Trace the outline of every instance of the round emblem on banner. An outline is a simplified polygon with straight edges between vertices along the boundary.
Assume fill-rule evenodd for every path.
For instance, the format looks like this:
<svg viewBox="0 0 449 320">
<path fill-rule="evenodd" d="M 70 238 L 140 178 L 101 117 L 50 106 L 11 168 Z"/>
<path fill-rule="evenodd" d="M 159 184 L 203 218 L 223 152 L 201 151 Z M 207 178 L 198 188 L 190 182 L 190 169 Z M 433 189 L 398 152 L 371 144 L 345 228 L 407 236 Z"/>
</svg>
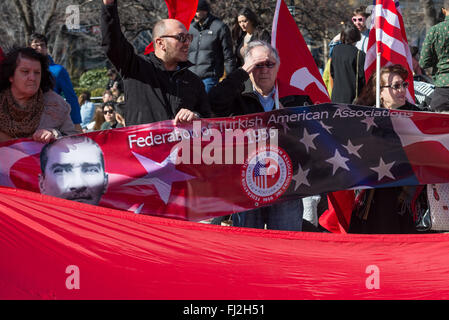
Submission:
<svg viewBox="0 0 449 320">
<path fill-rule="evenodd" d="M 262 205 L 273 201 L 280 197 L 287 189 L 292 179 L 292 166 L 291 161 L 287 153 L 279 147 L 271 146 L 264 146 L 249 156 L 242 168 L 241 178 L 243 188 L 248 197 L 255 201 L 256 206 Z"/>
</svg>

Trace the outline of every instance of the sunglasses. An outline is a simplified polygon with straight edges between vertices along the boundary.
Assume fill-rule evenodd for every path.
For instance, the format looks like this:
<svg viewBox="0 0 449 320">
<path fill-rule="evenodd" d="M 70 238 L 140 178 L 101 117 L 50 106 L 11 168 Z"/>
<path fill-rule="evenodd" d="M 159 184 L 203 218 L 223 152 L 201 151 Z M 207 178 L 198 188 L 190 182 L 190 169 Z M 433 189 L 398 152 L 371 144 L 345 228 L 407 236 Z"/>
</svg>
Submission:
<svg viewBox="0 0 449 320">
<path fill-rule="evenodd" d="M 266 67 L 271 69 L 272 68 L 277 64 L 275 63 L 269 62 L 265 62 L 267 63 L 258 64 L 254 67 L 256 68 L 260 68 L 258 69 Z"/>
<path fill-rule="evenodd" d="M 354 23 L 358 21 L 359 22 L 363 22 L 365 18 L 361 17 L 358 18 L 354 17 L 353 16 L 352 20 Z"/>
<path fill-rule="evenodd" d="M 114 114 L 115 111 L 113 110 L 107 110 L 103 112 L 105 115 L 108 114 Z"/>
<path fill-rule="evenodd" d="M 191 34 L 180 33 L 176 35 L 164 35 L 159 37 L 162 38 L 173 38 L 182 43 L 184 43 L 187 41 L 191 42 L 193 39 L 193 35 Z"/>
<path fill-rule="evenodd" d="M 407 89 L 409 85 L 410 84 L 406 81 L 405 81 L 401 83 L 398 83 L 390 85 L 381 86 L 381 88 L 392 88 L 394 90 L 400 90 L 402 88 Z"/>
</svg>

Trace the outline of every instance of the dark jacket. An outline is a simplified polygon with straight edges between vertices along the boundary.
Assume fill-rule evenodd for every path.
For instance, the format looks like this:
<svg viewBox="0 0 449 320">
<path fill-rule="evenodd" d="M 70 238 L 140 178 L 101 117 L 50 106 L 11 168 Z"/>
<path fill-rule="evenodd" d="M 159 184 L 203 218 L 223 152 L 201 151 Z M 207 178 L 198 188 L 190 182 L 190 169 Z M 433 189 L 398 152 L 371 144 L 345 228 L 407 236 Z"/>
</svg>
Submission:
<svg viewBox="0 0 449 320">
<path fill-rule="evenodd" d="M 245 91 L 244 82 L 250 78 L 247 72 L 240 68 L 228 75 L 222 82 L 210 90 L 209 95 L 212 111 L 216 116 L 221 117 L 243 115 L 254 113 L 265 112 L 256 94 L 252 91 Z M 293 107 L 313 104 L 308 96 L 289 96 L 279 99 L 283 107 Z"/>
<path fill-rule="evenodd" d="M 109 59 L 122 76 L 124 83 L 125 102 L 119 108 L 126 121 L 127 125 L 136 125 L 172 119 L 182 107 L 198 113 L 203 117 L 210 117 L 210 109 L 203 83 L 195 74 L 188 70 L 191 65 L 189 61 L 178 64 L 179 69 L 175 71 L 169 71 L 165 70 L 163 62 L 152 53 L 148 56 L 141 56 L 136 54 L 133 47 L 126 39 L 120 29 L 120 23 L 116 4 L 102 7 L 101 23 L 102 39 L 102 45 Z"/>
<path fill-rule="evenodd" d="M 244 44 L 244 39 L 246 35 L 246 32 L 242 32 L 242 33 L 235 43 L 235 49 L 234 53 L 236 62 L 236 67 L 240 67 L 244 65 L 244 60 L 240 53 L 241 48 Z M 252 35 L 249 41 L 250 42 L 256 40 L 260 40 L 264 41 L 268 43 L 271 43 L 271 36 L 269 32 L 267 30 L 263 29 L 257 29 Z"/>
<path fill-rule="evenodd" d="M 332 91 L 331 101 L 337 103 L 344 103 L 351 104 L 356 97 L 360 94 L 365 84 L 364 69 L 365 53 L 357 49 L 355 46 L 347 44 L 341 44 L 334 47 L 331 58 L 331 68 L 330 70 L 334 85 Z M 359 56 L 357 60 L 357 55 Z"/>
<path fill-rule="evenodd" d="M 427 198 L 425 186 L 403 186 L 399 187 L 394 187 L 362 190 L 358 192 L 352 215 L 349 229 L 349 233 L 378 234 L 402 234 L 417 233 L 414 218 L 418 210 L 427 210 Z M 396 109 L 399 110 L 421 111 L 413 104 L 406 102 L 406 104 Z M 420 199 L 420 205 L 417 207 L 413 199 L 417 200 Z"/>
<path fill-rule="evenodd" d="M 115 121 L 112 125 L 110 122 L 106 121 L 101 125 L 100 131 L 101 130 L 106 130 L 118 128 L 122 128 L 123 127 L 120 123 L 116 122 Z"/>
<path fill-rule="evenodd" d="M 189 61 L 195 65 L 189 69 L 201 78 L 221 78 L 225 68 L 227 74 L 231 73 L 235 68 L 232 40 L 229 27 L 216 17 L 209 14 L 202 26 L 197 22 L 193 22 L 190 27 L 189 33 L 193 35 L 193 40 L 189 48 Z"/>
</svg>

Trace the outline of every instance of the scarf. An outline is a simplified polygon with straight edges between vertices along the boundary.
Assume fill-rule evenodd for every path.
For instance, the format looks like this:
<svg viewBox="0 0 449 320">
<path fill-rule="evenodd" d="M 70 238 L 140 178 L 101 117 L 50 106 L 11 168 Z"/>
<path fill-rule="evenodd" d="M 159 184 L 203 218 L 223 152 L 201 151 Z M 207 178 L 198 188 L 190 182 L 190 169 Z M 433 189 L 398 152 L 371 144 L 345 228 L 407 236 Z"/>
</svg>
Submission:
<svg viewBox="0 0 449 320">
<path fill-rule="evenodd" d="M 25 103 L 25 105 L 19 105 L 12 95 L 11 87 L 0 92 L 0 131 L 1 131 L 13 138 L 21 138 L 30 137 L 38 128 L 44 108 L 43 92 L 40 90 Z"/>
</svg>

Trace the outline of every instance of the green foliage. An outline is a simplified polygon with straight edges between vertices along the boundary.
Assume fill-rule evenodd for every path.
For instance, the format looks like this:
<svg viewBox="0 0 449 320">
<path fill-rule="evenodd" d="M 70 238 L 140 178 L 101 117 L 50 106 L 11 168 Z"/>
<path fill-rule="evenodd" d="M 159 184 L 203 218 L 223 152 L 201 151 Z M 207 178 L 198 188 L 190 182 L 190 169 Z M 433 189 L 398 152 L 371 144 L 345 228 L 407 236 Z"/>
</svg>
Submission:
<svg viewBox="0 0 449 320">
<path fill-rule="evenodd" d="M 97 68 L 99 69 L 94 69 L 87 71 L 81 75 L 80 79 L 79 80 L 79 86 L 83 88 L 88 88 L 89 91 L 100 88 L 104 90 L 106 87 L 107 83 L 109 79 L 107 75 L 107 69 L 105 68 Z"/>
<path fill-rule="evenodd" d="M 74 87 L 74 90 L 78 98 L 80 95 L 81 94 L 86 91 L 90 91 L 88 92 L 92 91 L 87 88 L 83 87 Z"/>
<path fill-rule="evenodd" d="M 101 97 L 103 94 L 105 90 L 105 87 L 101 88 L 97 88 L 92 90 L 91 93 L 91 97 Z"/>
</svg>

